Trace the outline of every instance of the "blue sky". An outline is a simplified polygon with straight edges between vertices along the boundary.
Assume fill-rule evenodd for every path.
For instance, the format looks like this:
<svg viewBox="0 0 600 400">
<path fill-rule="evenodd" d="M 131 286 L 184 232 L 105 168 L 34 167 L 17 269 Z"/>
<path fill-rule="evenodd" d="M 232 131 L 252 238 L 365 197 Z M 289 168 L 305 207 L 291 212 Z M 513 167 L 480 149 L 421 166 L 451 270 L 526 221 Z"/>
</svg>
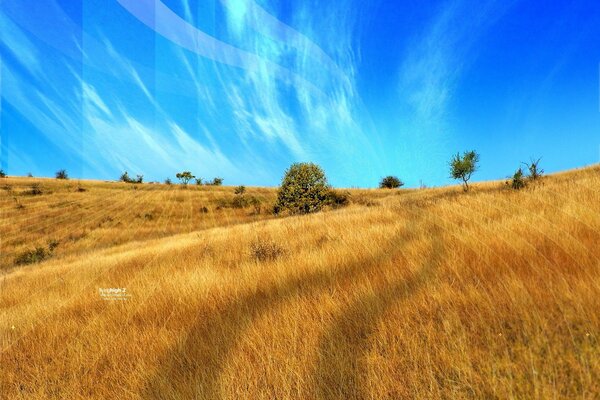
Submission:
<svg viewBox="0 0 600 400">
<path fill-rule="evenodd" d="M 21 0 L 0 0 L 0 167 L 12 175 L 52 176 L 57 169 L 66 168 L 74 178 L 115 179 L 124 171 L 160 181 L 186 169 L 203 178 L 224 177 L 226 184 L 277 185 L 286 167 L 294 161 L 314 161 L 323 166 L 332 185 L 348 187 L 373 187 L 383 175 L 396 174 L 409 186 L 450 184 L 447 162 L 457 151 L 476 149 L 481 155 L 481 167 L 474 180 L 503 179 L 531 157 L 543 157 L 541 165 L 549 172 L 598 163 L 600 155 L 600 4 L 596 1 L 393 1 L 139 0 L 36 0 L 35 6 Z"/>
</svg>

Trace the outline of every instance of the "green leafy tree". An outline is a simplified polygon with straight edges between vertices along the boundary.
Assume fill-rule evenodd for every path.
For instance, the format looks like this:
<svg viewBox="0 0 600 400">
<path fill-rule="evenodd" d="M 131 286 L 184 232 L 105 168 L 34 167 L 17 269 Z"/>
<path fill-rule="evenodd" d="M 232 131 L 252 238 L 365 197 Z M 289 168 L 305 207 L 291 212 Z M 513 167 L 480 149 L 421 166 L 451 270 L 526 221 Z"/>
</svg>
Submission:
<svg viewBox="0 0 600 400">
<path fill-rule="evenodd" d="M 215 177 L 212 182 L 211 185 L 216 186 L 221 186 L 223 182 L 223 178 Z"/>
<path fill-rule="evenodd" d="M 143 183 L 143 175 L 137 175 L 135 181 L 135 183 L 141 183 L 139 184 Z"/>
<path fill-rule="evenodd" d="M 286 171 L 279 190 L 277 200 L 273 212 L 278 213 L 285 210 L 293 214 L 305 214 L 321 210 L 328 200 L 330 189 L 324 171 L 317 165 L 313 163 L 294 163 Z"/>
<path fill-rule="evenodd" d="M 176 176 L 180 181 L 183 185 L 187 185 L 189 181 L 196 177 L 189 171 L 184 171 L 180 173 L 175 174 L 177 175 Z"/>
<path fill-rule="evenodd" d="M 450 162 L 450 167 L 451 177 L 458 180 L 458 179 L 462 180 L 464 190 L 467 191 L 469 190 L 468 182 L 470 179 L 473 173 L 477 170 L 479 161 L 479 155 L 474 151 L 465 151 L 462 156 L 458 153 L 454 156 Z"/>
<path fill-rule="evenodd" d="M 202 178 L 195 178 L 195 181 L 196 185 L 200 186 L 200 184 L 201 186 L 203 182 Z"/>
<path fill-rule="evenodd" d="M 395 176 L 387 176 L 380 181 L 379 186 L 380 188 L 393 189 L 399 188 L 405 184 L 400 180 L 400 179 Z"/>
<path fill-rule="evenodd" d="M 57 171 L 55 175 L 56 177 L 56 179 L 64 179 L 64 180 L 68 179 L 68 174 L 66 170 L 64 169 L 60 169 L 62 170 Z"/>
</svg>

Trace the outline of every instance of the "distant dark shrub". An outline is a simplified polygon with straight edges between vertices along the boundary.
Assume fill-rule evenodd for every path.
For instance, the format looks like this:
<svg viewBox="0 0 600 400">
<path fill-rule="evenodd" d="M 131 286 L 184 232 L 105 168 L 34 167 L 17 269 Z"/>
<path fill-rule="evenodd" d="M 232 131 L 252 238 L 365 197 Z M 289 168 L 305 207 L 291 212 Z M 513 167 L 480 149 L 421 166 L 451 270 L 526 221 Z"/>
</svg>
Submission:
<svg viewBox="0 0 600 400">
<path fill-rule="evenodd" d="M 0 169 L 0 178 L 6 178 L 6 172 L 5 174 L 4 170 Z"/>
<path fill-rule="evenodd" d="M 506 183 L 509 184 L 512 189 L 519 190 L 525 187 L 526 185 L 525 177 L 521 168 L 518 168 L 510 180 L 510 183 Z"/>
<path fill-rule="evenodd" d="M 285 250 L 281 246 L 274 242 L 265 240 L 258 240 L 250 244 L 250 251 L 251 257 L 255 260 L 260 262 L 273 261 L 277 259 L 285 254 Z"/>
<path fill-rule="evenodd" d="M 253 214 L 258 215 L 261 213 L 262 209 L 262 201 L 258 198 L 253 196 L 249 198 L 249 206 L 250 204 L 253 208 Z"/>
<path fill-rule="evenodd" d="M 19 210 L 21 210 L 25 208 L 25 206 L 24 205 L 20 203 L 19 199 L 16 198 L 18 197 L 13 197 L 13 201 L 14 200 L 16 204 L 16 208 Z"/>
<path fill-rule="evenodd" d="M 55 173 L 56 179 L 61 179 L 65 180 L 68 179 L 68 174 L 66 170 L 62 169 L 58 171 L 57 170 L 56 175 Z"/>
<path fill-rule="evenodd" d="M 234 190 L 234 194 L 239 195 L 243 195 L 246 191 L 246 187 L 242 185 L 237 187 Z"/>
<path fill-rule="evenodd" d="M 35 183 L 30 186 L 30 189 L 24 192 L 25 195 L 30 195 L 32 196 L 39 195 L 43 194 L 39 184 Z"/>
<path fill-rule="evenodd" d="M 48 248 L 49 252 L 53 252 L 58 246 L 60 243 L 58 240 L 52 239 L 48 241 Z"/>
<path fill-rule="evenodd" d="M 120 176 L 119 181 L 127 183 L 130 183 L 132 181 L 130 177 L 129 176 L 127 171 L 126 171 Z"/>
<path fill-rule="evenodd" d="M 80 182 L 78 182 L 78 185 L 76 191 L 79 192 L 87 192 L 87 189 L 82 186 Z"/>
<path fill-rule="evenodd" d="M 221 186 L 223 182 L 223 178 L 215 177 L 211 183 L 211 185 L 216 186 Z"/>
<path fill-rule="evenodd" d="M 138 184 L 139 183 L 143 183 L 143 175 L 137 175 L 135 179 L 133 179 L 129 176 L 127 171 L 126 171 L 120 176 L 119 181 L 127 183 L 134 183 Z"/>
<path fill-rule="evenodd" d="M 201 186 L 203 182 L 202 178 L 195 178 L 195 181 L 196 185 L 200 186 L 200 184 Z"/>
<path fill-rule="evenodd" d="M 389 176 L 385 177 L 381 180 L 379 184 L 379 188 L 388 189 L 394 189 L 399 188 L 404 185 L 404 184 L 400 179 L 395 176 Z"/>
<path fill-rule="evenodd" d="M 28 179 L 29 178 L 33 177 L 32 173 L 30 172 L 28 173 L 27 174 Z"/>
<path fill-rule="evenodd" d="M 241 195 L 236 195 L 231 201 L 231 207 L 236 208 L 244 208 L 248 206 L 249 205 L 249 201 L 248 200 L 245 196 Z"/>
<path fill-rule="evenodd" d="M 171 182 L 170 178 L 166 178 L 164 182 L 164 184 L 168 185 L 172 185 L 172 180 Z"/>
<path fill-rule="evenodd" d="M 50 256 L 50 252 L 45 249 L 46 248 L 40 247 L 35 248 L 37 249 L 26 251 L 20 254 L 15 258 L 14 263 L 17 265 L 24 265 L 29 264 L 38 263 L 46 259 Z"/>
<path fill-rule="evenodd" d="M 342 192 L 335 190 L 331 189 L 327 194 L 327 198 L 326 203 L 333 208 L 338 208 L 346 206 L 350 203 L 350 192 Z"/>
<path fill-rule="evenodd" d="M 330 189 L 324 171 L 317 165 L 313 163 L 294 163 L 286 171 L 279 190 L 277 199 L 274 209 L 274 213 L 277 214 L 283 211 L 287 211 L 292 214 L 305 214 L 319 211 L 326 205 Z"/>
<path fill-rule="evenodd" d="M 205 214 L 206 213 L 210 212 L 209 211 L 207 207 L 205 206 L 204 206 L 200 208 L 200 212 Z"/>
</svg>

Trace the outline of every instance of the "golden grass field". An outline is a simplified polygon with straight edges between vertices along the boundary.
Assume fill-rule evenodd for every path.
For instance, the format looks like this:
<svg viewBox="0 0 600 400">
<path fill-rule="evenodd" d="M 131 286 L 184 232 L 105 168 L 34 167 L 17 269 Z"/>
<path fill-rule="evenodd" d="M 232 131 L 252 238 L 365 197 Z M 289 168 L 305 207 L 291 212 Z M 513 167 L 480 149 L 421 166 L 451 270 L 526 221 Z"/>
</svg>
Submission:
<svg viewBox="0 0 600 400">
<path fill-rule="evenodd" d="M 456 187 L 415 190 L 351 190 L 352 204 L 346 208 L 297 217 L 277 217 L 247 209 L 218 208 L 219 200 L 233 197 L 233 187 L 142 185 L 81 181 L 84 192 L 77 191 L 78 182 L 21 178 L 0 179 L 1 224 L 0 229 L 0 399 L 406 399 L 421 398 L 534 399 L 600 399 L 600 165 L 550 176 L 520 192 L 503 188 L 503 182 L 476 183 L 468 194 Z M 40 263 L 15 267 L 15 256 L 51 241 L 59 242 L 51 258 Z M 128 300 L 108 301 L 100 297 L 99 288 L 127 288 Z M 249 193 L 262 198 L 266 207 L 275 200 L 276 190 L 251 188 Z M 40 184 L 41 195 L 25 195 L 32 182 Z"/>
</svg>

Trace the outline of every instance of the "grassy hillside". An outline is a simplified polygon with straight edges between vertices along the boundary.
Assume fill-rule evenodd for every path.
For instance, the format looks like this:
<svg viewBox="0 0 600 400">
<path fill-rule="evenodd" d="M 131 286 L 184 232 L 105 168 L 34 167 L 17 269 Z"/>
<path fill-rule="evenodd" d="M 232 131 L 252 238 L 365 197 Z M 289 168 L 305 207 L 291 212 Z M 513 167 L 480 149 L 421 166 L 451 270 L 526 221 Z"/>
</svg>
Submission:
<svg viewBox="0 0 600 400">
<path fill-rule="evenodd" d="M 156 186 L 81 182 L 86 191 L 80 193 L 75 182 L 41 181 L 42 195 L 23 195 L 31 180 L 12 178 L 0 181 L 11 188 L 2 192 L 0 311 L 0 398 L 238 399 L 479 398 L 600 398 L 600 166 L 551 176 L 521 191 L 506 190 L 499 182 L 478 184 L 466 195 L 458 187 L 405 191 L 354 191 L 350 207 L 301 217 L 274 218 L 268 214 L 219 206 L 234 194 L 232 188 Z M 60 242 L 47 262 L 15 267 L 15 256 L 36 246 L 46 246 L 49 239 Z M 126 288 L 129 299 L 109 302 L 100 296 L 99 288 Z M 276 192 L 269 189 L 250 189 L 250 193 L 272 203 Z"/>
</svg>

